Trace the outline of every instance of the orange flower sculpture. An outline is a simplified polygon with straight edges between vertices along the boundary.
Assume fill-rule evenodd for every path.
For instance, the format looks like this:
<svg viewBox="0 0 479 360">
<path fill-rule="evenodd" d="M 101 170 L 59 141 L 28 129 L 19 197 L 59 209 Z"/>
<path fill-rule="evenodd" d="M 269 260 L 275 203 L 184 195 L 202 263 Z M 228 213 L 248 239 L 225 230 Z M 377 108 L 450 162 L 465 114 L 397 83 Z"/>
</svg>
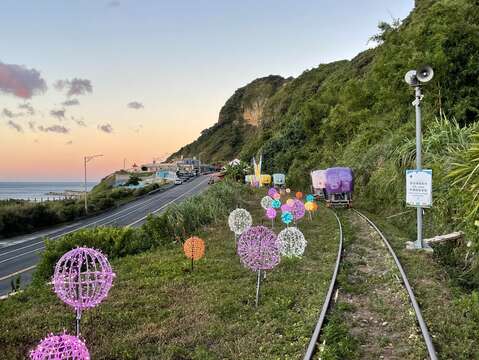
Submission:
<svg viewBox="0 0 479 360">
<path fill-rule="evenodd" d="M 298 200 L 302 199 L 303 195 L 303 193 L 299 191 L 297 192 L 296 192 L 295 196 Z"/>
<path fill-rule="evenodd" d="M 186 257 L 192 260 L 197 260 L 201 259 L 204 255 L 205 251 L 205 244 L 203 240 L 201 238 L 197 237 L 190 237 L 190 238 L 186 240 L 183 246 L 184 254 L 185 252 Z"/>
</svg>

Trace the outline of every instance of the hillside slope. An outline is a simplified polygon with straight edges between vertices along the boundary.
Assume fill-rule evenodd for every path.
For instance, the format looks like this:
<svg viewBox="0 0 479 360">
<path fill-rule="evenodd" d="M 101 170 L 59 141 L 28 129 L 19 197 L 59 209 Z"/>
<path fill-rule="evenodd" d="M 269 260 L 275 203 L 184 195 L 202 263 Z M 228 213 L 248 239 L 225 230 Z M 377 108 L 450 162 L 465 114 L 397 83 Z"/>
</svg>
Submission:
<svg viewBox="0 0 479 360">
<path fill-rule="evenodd" d="M 434 207 L 425 216 L 426 237 L 459 229 L 464 230 L 476 251 L 479 251 L 479 240 L 474 222 L 478 217 L 477 199 L 468 195 L 466 188 L 476 192 L 479 187 L 479 177 L 474 170 L 477 162 L 474 151 L 478 139 L 479 91 L 479 2 L 468 0 L 417 0 L 415 8 L 406 19 L 389 24 L 381 23 L 379 33 L 373 37 L 379 46 L 361 53 L 353 59 L 320 65 L 268 93 L 258 124 L 254 131 L 233 126 L 231 122 L 219 123 L 190 146 L 207 159 L 231 158 L 239 150 L 242 159 L 249 161 L 254 154 L 263 153 L 265 173 L 285 171 L 289 185 L 305 189 L 309 189 L 309 170 L 337 165 L 352 166 L 357 178 L 356 201 L 361 207 L 386 215 L 407 212 L 391 220 L 408 229 L 411 238 L 415 238 L 414 213 L 405 208 L 404 171 L 414 166 L 415 156 L 414 142 L 415 132 L 414 109 L 411 105 L 414 93 L 403 81 L 406 71 L 428 63 L 435 69 L 435 77 L 424 89 L 425 97 L 423 101 L 424 167 L 434 169 Z M 448 253 L 446 261 L 453 264 L 466 258 L 468 270 L 479 266 L 479 262 L 465 255 L 468 250 Z M 479 283 L 479 273 L 467 270 L 458 275 L 465 284 Z M 212 145 L 225 138 L 242 140 L 234 143 L 234 151 L 226 151 Z M 456 178 L 447 176 L 457 174 Z"/>
</svg>

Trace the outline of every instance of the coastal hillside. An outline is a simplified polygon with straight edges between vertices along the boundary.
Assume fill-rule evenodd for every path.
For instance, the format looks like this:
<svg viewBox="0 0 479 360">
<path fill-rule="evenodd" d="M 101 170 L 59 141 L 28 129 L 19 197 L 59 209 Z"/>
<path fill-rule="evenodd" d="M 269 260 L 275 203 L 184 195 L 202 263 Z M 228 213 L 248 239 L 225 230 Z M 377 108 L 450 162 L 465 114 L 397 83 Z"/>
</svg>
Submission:
<svg viewBox="0 0 479 360">
<path fill-rule="evenodd" d="M 238 156 L 241 150 L 247 143 L 251 137 L 255 136 L 261 124 L 264 110 L 266 105 L 273 95 L 289 81 L 279 76 L 272 75 L 264 78 L 257 79 L 245 86 L 237 90 L 228 100 L 220 111 L 218 121 L 215 125 L 207 129 L 203 130 L 199 138 L 194 142 L 183 147 L 169 157 L 170 160 L 183 156 L 188 157 L 199 156 L 203 162 L 214 162 L 230 160 Z"/>
<path fill-rule="evenodd" d="M 405 72 L 428 63 L 435 69 L 435 78 L 424 87 L 423 112 L 424 167 L 433 169 L 434 195 L 434 207 L 426 212 L 426 237 L 459 229 L 466 232 L 468 241 L 479 249 L 475 220 L 477 216 L 477 197 L 469 196 L 479 188 L 479 177 L 474 170 L 478 160 L 473 154 L 478 140 L 479 88 L 479 5 L 477 1 L 463 0 L 417 0 L 414 9 L 406 19 L 379 24 L 379 31 L 370 39 L 378 45 L 358 55 L 353 59 L 320 65 L 289 81 L 278 81 L 261 96 L 265 101 L 257 115 L 254 126 L 238 116 L 242 95 L 248 87 L 238 90 L 222 109 L 229 121 L 221 121 L 212 128 L 205 130 L 197 141 L 181 149 L 179 153 L 198 153 L 208 160 L 231 159 L 239 153 L 242 160 L 249 161 L 252 156 L 262 153 L 265 173 L 285 172 L 289 185 L 307 190 L 309 186 L 309 171 L 336 165 L 352 166 L 356 176 L 356 204 L 371 211 L 387 215 L 406 213 L 391 219 L 408 230 L 411 238 L 415 238 L 414 213 L 405 207 L 404 182 L 404 171 L 415 166 L 415 127 L 413 102 L 413 92 L 404 81 Z M 466 271 L 458 275 L 468 285 L 473 277 L 479 284 L 479 275 Z M 454 253 L 447 256 L 448 263 L 461 262 L 460 255 Z M 466 267 L 478 265 L 468 261 Z"/>
</svg>

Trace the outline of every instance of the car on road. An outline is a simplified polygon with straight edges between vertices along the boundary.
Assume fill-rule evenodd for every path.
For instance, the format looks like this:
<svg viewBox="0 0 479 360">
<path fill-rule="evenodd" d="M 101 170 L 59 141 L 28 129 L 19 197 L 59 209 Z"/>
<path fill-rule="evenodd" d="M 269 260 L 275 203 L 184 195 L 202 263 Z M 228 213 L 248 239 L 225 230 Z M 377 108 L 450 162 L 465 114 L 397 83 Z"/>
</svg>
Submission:
<svg viewBox="0 0 479 360">
<path fill-rule="evenodd" d="M 183 182 L 183 180 L 179 178 L 178 178 L 176 179 L 175 180 L 175 185 L 181 185 Z"/>
</svg>

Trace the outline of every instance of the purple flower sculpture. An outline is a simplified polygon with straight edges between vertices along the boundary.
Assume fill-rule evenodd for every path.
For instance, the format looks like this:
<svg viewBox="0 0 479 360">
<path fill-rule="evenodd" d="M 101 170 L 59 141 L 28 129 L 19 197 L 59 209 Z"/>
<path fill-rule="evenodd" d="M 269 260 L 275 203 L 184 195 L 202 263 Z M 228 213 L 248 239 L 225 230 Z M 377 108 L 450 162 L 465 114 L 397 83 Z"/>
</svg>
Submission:
<svg viewBox="0 0 479 360">
<path fill-rule="evenodd" d="M 276 188 L 273 187 L 268 190 L 268 195 L 271 197 L 273 197 L 277 192 Z"/>
<path fill-rule="evenodd" d="M 57 263 L 55 269 L 52 282 L 54 287 L 54 291 L 61 300 L 72 307 L 79 313 L 84 309 L 95 307 L 107 296 L 112 284 L 113 279 L 115 275 L 107 259 L 101 252 L 91 248 L 79 247 L 64 254 Z"/>
<path fill-rule="evenodd" d="M 30 352 L 30 359 L 35 360 L 90 360 L 89 352 L 84 342 L 77 337 L 65 333 L 62 335 L 55 335 L 51 334 L 40 342 L 36 348 Z"/>
<path fill-rule="evenodd" d="M 292 212 L 294 219 L 294 220 L 298 220 L 305 216 L 305 208 L 304 204 L 301 200 L 295 199 L 292 208 Z"/>
<path fill-rule="evenodd" d="M 281 207 L 281 211 L 284 213 L 285 212 L 290 212 L 292 211 L 292 207 L 287 204 L 283 204 Z"/>
<path fill-rule="evenodd" d="M 266 270 L 272 269 L 279 264 L 280 260 L 279 244 L 275 233 L 269 229 L 263 226 L 253 226 L 244 232 L 239 238 L 237 251 L 243 265 L 253 271 Z"/>
</svg>

